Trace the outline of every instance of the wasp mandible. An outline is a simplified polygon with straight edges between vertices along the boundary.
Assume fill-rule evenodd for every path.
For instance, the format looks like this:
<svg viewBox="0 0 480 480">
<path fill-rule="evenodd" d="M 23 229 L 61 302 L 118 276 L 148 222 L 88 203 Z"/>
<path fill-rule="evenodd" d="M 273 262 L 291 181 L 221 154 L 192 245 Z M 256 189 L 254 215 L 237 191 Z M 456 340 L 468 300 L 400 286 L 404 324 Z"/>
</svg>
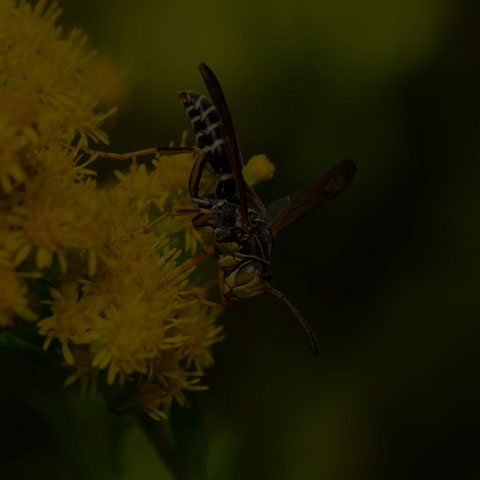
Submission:
<svg viewBox="0 0 480 480">
<path fill-rule="evenodd" d="M 213 71 L 203 62 L 199 67 L 211 99 L 199 93 L 191 91 L 182 91 L 177 94 L 190 119 L 196 138 L 196 147 L 160 147 L 124 154 L 102 153 L 84 147 L 85 152 L 106 157 L 124 159 L 148 154 L 169 155 L 188 152 L 195 153 L 195 161 L 191 171 L 188 187 L 193 209 L 171 209 L 142 230 L 146 232 L 167 215 L 193 215 L 192 225 L 203 233 L 209 244 L 207 249 L 186 263 L 184 271 L 208 256 L 214 256 L 219 266 L 219 287 L 223 305 L 231 299 L 247 298 L 263 293 L 270 293 L 282 300 L 290 309 L 304 328 L 310 340 L 309 350 L 314 354 L 318 353 L 318 344 L 314 333 L 301 313 L 282 293 L 271 286 L 272 276 L 270 269 L 274 241 L 285 228 L 328 200 L 338 195 L 349 185 L 356 171 L 355 163 L 347 158 L 323 174 L 306 189 L 286 202 L 273 217 L 272 221 L 267 220 L 269 212 L 255 192 L 245 181 L 242 174 L 243 162 L 232 120 L 221 86 Z M 199 187 L 204 169 L 208 163 L 218 179 L 215 192 L 200 196 Z"/>
</svg>

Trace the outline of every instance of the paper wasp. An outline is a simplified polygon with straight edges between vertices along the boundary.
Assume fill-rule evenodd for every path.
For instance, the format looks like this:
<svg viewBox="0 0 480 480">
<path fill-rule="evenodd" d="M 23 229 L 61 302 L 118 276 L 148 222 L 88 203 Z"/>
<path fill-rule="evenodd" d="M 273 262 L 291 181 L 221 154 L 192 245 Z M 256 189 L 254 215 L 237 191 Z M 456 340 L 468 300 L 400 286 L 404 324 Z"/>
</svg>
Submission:
<svg viewBox="0 0 480 480">
<path fill-rule="evenodd" d="M 263 293 L 273 294 L 286 303 L 306 331 L 311 343 L 309 348 L 312 353 L 318 353 L 318 345 L 314 333 L 298 309 L 280 292 L 271 287 L 272 276 L 270 270 L 273 245 L 280 232 L 318 206 L 341 193 L 350 183 L 357 169 L 353 161 L 346 159 L 327 171 L 301 193 L 287 200 L 269 222 L 266 208 L 254 191 L 244 180 L 242 172 L 243 163 L 232 120 L 221 86 L 211 69 L 206 64 L 200 63 L 200 70 L 211 99 L 192 91 L 176 92 L 189 117 L 196 136 L 196 148 L 160 147 L 127 154 L 114 154 L 84 149 L 87 153 L 113 158 L 127 158 L 147 154 L 170 155 L 192 151 L 196 155 L 188 186 L 194 209 L 172 209 L 144 229 L 146 231 L 167 215 L 193 215 L 193 226 L 203 233 L 209 244 L 207 249 L 189 262 L 185 270 L 210 255 L 216 259 L 220 268 L 219 277 L 220 294 L 223 300 L 246 298 Z M 218 179 L 215 192 L 204 195 L 199 195 L 199 187 L 203 172 L 208 162 Z"/>
</svg>

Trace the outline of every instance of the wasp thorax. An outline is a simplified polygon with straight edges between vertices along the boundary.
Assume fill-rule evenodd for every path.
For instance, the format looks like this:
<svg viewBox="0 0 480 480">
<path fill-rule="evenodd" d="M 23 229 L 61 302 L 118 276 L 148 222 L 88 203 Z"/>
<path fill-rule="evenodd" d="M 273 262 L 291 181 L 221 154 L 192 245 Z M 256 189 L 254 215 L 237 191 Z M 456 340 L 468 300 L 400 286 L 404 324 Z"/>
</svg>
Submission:
<svg viewBox="0 0 480 480">
<path fill-rule="evenodd" d="M 241 233 L 242 233 L 239 229 L 235 227 L 230 227 L 222 226 L 216 228 L 214 233 L 215 235 L 215 241 L 218 243 L 222 243 L 233 242 L 237 243 L 241 241 Z"/>
<path fill-rule="evenodd" d="M 250 261 L 244 263 L 237 268 L 229 272 L 224 279 L 224 296 L 232 298 L 246 298 L 260 294 L 265 292 L 266 289 L 270 287 L 269 280 L 271 279 L 271 275 L 262 262 L 254 261 Z"/>
</svg>

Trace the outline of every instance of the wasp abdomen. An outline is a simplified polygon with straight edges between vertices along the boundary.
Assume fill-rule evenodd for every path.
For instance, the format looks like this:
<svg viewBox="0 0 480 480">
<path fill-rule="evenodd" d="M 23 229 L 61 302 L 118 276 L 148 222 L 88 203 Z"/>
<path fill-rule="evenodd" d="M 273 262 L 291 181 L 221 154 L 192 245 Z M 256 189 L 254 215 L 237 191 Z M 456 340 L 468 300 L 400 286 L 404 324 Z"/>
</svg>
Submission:
<svg viewBox="0 0 480 480">
<path fill-rule="evenodd" d="M 223 146 L 223 140 L 220 128 L 220 119 L 213 103 L 205 96 L 199 93 L 191 91 L 176 92 L 178 97 L 182 103 L 190 119 L 196 138 L 196 145 L 207 155 L 209 162 L 216 173 L 220 175 L 231 173 L 231 168 Z"/>
</svg>

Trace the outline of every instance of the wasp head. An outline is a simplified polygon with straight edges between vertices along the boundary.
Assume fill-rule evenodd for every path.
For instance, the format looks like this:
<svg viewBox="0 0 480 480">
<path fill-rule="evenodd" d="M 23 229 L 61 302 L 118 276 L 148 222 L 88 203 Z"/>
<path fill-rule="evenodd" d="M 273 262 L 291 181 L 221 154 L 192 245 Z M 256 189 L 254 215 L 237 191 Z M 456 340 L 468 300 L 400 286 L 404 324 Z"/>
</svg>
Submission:
<svg viewBox="0 0 480 480">
<path fill-rule="evenodd" d="M 225 274 L 224 281 L 224 296 L 228 298 L 248 298 L 263 293 L 270 288 L 270 283 L 272 276 L 266 265 L 262 262 L 253 260 L 244 262 L 236 268 Z"/>
</svg>

